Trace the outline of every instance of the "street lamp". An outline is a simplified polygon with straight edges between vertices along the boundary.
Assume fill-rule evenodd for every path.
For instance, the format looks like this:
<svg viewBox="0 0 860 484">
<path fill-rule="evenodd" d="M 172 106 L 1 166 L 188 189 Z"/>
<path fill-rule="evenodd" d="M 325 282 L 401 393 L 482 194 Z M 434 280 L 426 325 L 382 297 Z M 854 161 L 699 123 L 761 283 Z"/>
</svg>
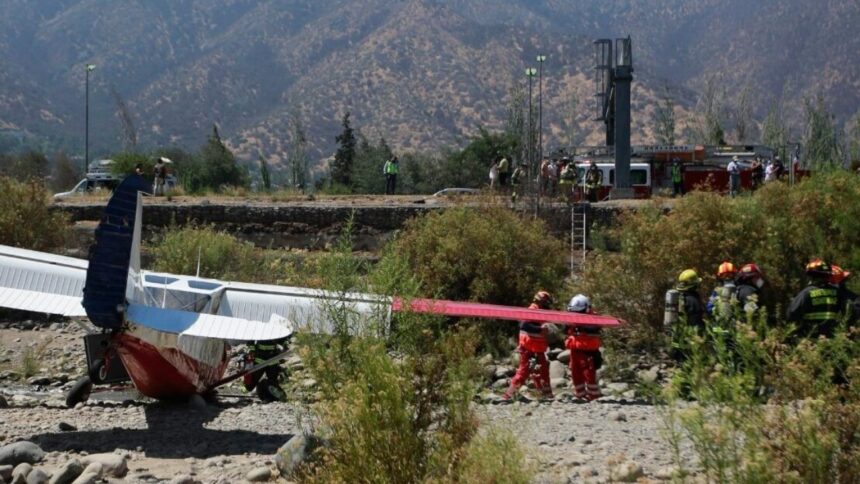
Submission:
<svg viewBox="0 0 860 484">
<path fill-rule="evenodd" d="M 85 67 L 85 137 L 85 154 L 83 172 L 85 177 L 88 170 L 89 158 L 89 73 L 97 67 L 93 64 L 86 64 Z"/>
<path fill-rule="evenodd" d="M 539 138 L 539 154 L 538 159 L 541 163 L 543 161 L 542 148 L 543 150 L 542 139 L 542 68 L 543 64 L 546 60 L 546 55 L 539 55 L 535 58 L 539 64 L 539 128 L 538 132 Z"/>
<path fill-rule="evenodd" d="M 537 74 L 537 70 L 534 68 L 526 68 L 526 75 L 529 81 L 529 92 L 528 115 L 528 127 L 526 139 L 528 163 L 529 165 L 530 177 L 537 174 L 534 166 L 534 162 L 532 150 L 533 146 L 533 142 L 532 138 L 533 134 L 532 107 L 532 87 L 533 79 Z"/>
</svg>

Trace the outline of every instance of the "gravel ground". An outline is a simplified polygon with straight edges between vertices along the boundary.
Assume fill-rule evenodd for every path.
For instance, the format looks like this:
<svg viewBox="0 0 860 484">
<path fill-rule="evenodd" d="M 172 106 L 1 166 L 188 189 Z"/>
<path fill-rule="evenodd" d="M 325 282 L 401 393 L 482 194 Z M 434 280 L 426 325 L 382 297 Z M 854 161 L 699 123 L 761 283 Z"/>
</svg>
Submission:
<svg viewBox="0 0 860 484">
<path fill-rule="evenodd" d="M 80 329 L 70 323 L 25 323 L 0 323 L 0 393 L 8 402 L 8 408 L 0 408 L 0 446 L 26 439 L 39 445 L 48 455 L 37 467 L 52 473 L 73 459 L 85 460 L 91 454 L 112 453 L 126 457 L 129 473 L 123 478 L 106 478 L 112 482 L 242 482 L 251 472 L 269 469 L 277 476 L 273 458 L 276 450 L 294 435 L 301 433 L 301 422 L 308 422 L 308 407 L 301 403 L 261 404 L 251 398 L 235 395 L 235 389 L 209 405 L 201 400 L 176 405 L 138 399 L 133 393 L 95 393 L 89 402 L 71 410 L 63 406 L 63 392 L 79 374 L 84 360 Z M 673 469 L 671 449 L 662 437 L 663 422 L 657 408 L 634 400 L 628 384 L 615 382 L 604 386 L 610 393 L 614 387 L 618 395 L 590 403 L 574 403 L 568 395 L 569 389 L 556 388 L 556 399 L 549 402 L 521 402 L 504 405 L 490 393 L 476 408 L 484 423 L 509 429 L 518 437 L 537 471 L 535 482 L 573 482 L 648 481 L 668 479 Z M 28 349 L 39 356 L 36 374 L 21 381 L 22 355 Z M 501 387 L 511 370 L 504 362 L 494 362 L 495 388 Z M 684 459 L 692 460 L 690 449 L 681 449 Z M 272 482 L 286 482 L 281 478 L 271 477 Z M 308 381 L 296 379 L 304 387 Z"/>
</svg>

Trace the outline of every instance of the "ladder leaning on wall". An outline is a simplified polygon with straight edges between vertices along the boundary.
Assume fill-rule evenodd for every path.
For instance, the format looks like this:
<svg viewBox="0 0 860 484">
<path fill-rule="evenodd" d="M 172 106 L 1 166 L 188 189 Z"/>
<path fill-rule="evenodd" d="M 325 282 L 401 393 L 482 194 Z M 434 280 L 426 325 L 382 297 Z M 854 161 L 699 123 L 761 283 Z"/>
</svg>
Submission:
<svg viewBox="0 0 860 484">
<path fill-rule="evenodd" d="M 570 238 L 571 242 L 570 257 L 570 270 L 571 276 L 581 271 L 586 256 L 587 240 L 587 220 L 588 204 L 584 203 L 573 203 L 571 207 L 571 233 Z"/>
</svg>

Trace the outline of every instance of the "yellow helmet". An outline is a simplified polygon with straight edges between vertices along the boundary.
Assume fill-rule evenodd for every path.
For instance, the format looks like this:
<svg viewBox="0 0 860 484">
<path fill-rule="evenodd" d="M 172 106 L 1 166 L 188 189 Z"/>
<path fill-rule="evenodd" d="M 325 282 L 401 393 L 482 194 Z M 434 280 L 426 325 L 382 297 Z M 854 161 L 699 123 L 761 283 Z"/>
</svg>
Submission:
<svg viewBox="0 0 860 484">
<path fill-rule="evenodd" d="M 678 283 L 677 285 L 678 289 L 683 290 L 689 289 L 697 286 L 701 283 L 701 279 L 698 275 L 696 271 L 692 269 L 687 269 L 682 271 L 678 277 Z"/>
</svg>

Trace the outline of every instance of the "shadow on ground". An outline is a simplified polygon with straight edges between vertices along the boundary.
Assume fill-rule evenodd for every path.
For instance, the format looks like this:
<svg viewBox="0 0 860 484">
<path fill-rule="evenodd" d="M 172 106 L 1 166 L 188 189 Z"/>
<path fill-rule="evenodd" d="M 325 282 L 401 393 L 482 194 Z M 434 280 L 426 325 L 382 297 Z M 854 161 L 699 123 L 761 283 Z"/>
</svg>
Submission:
<svg viewBox="0 0 860 484">
<path fill-rule="evenodd" d="M 211 406 L 204 409 L 194 409 L 186 405 L 159 402 L 145 406 L 147 429 L 116 428 L 94 431 L 54 432 L 35 435 L 31 439 L 46 451 L 85 451 L 89 453 L 112 452 L 116 449 L 141 450 L 150 458 L 206 458 L 215 456 L 247 453 L 274 454 L 278 448 L 291 438 L 293 434 L 272 434 L 240 429 L 228 430 L 209 429 L 204 426 L 218 415 L 223 409 Z M 114 417 L 107 414 L 105 418 Z"/>
</svg>

